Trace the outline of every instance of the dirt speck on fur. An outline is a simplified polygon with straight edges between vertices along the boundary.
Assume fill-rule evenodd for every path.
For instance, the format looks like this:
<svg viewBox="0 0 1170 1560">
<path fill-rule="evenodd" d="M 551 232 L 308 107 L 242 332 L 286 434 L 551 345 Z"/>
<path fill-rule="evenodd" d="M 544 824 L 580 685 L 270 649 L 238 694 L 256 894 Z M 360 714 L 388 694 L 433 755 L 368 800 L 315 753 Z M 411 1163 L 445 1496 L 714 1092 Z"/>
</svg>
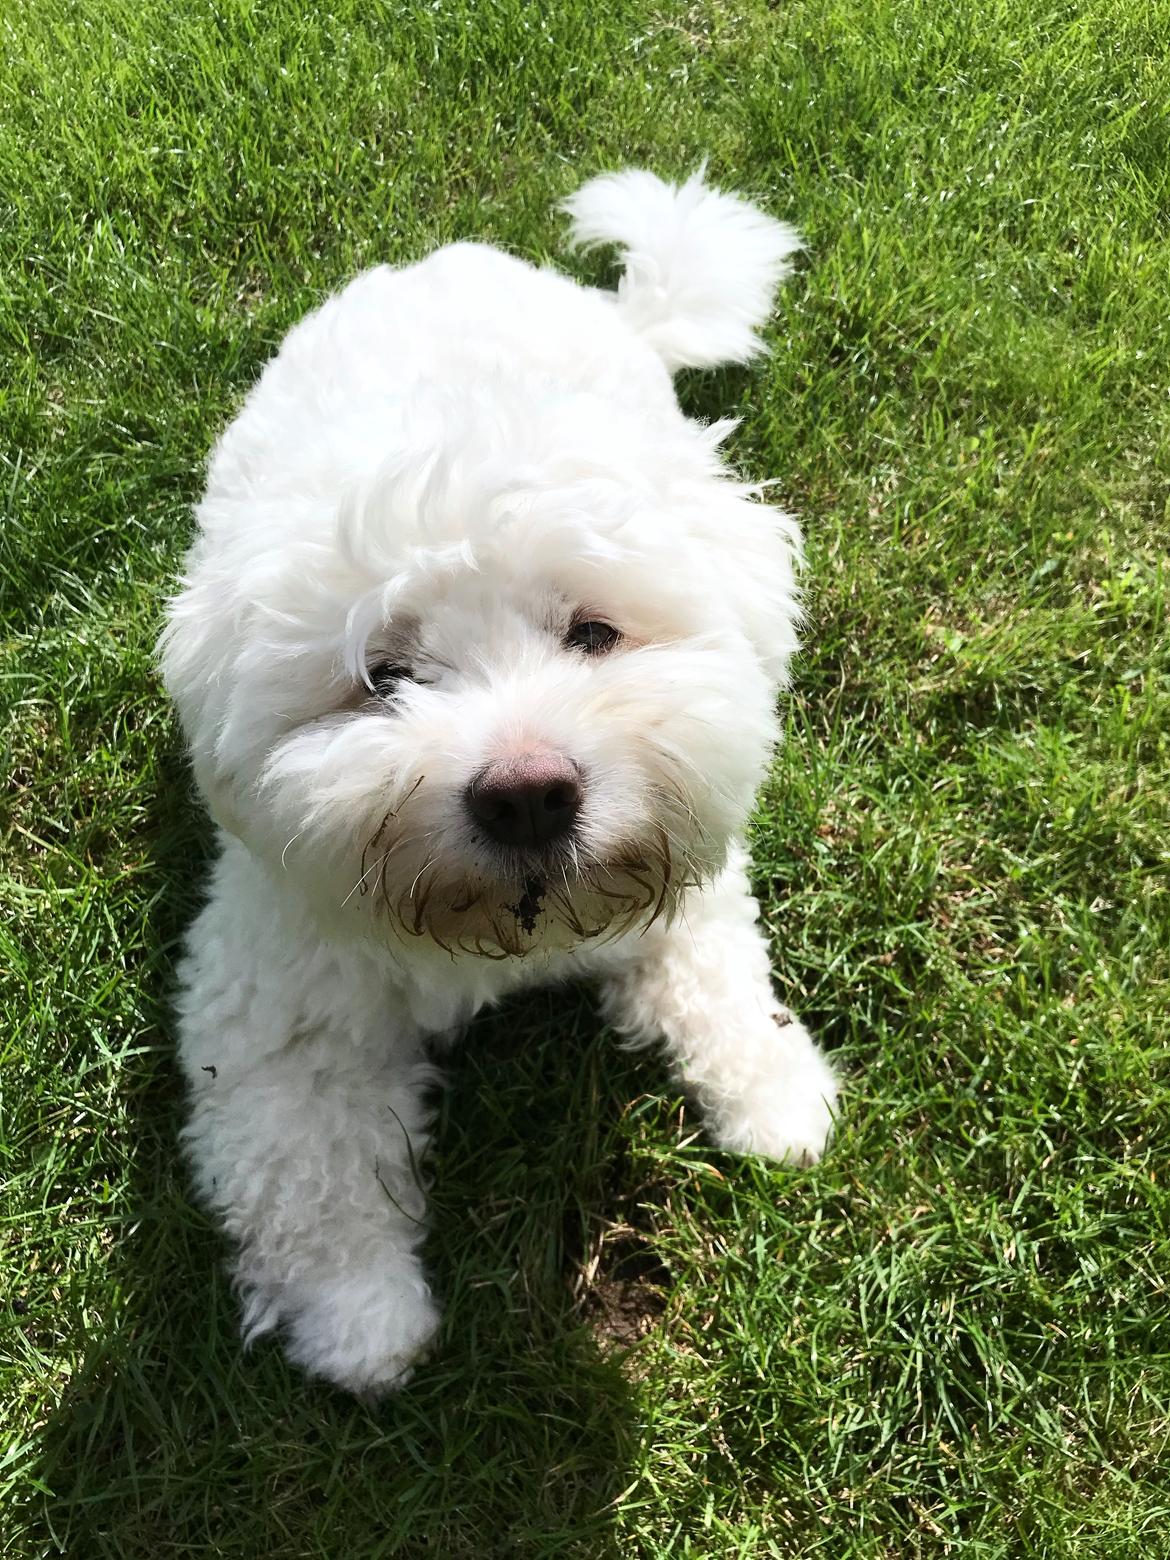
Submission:
<svg viewBox="0 0 1170 1560">
<path fill-rule="evenodd" d="M 530 877 L 525 881 L 521 897 L 515 905 L 508 907 L 526 934 L 531 935 L 535 930 L 536 922 L 546 891 L 543 881 L 536 877 Z"/>
</svg>

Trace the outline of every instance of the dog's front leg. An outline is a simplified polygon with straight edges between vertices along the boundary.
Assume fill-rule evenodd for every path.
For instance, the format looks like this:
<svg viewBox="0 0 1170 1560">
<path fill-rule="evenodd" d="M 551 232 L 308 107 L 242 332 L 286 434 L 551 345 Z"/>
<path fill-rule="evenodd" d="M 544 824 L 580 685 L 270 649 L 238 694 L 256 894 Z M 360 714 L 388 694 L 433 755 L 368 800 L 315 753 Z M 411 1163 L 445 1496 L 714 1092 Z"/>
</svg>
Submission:
<svg viewBox="0 0 1170 1560">
<path fill-rule="evenodd" d="M 424 1234 L 419 1162 L 427 1141 L 426 1085 L 432 1075 L 409 1028 L 396 1033 L 392 1004 L 360 968 L 311 946 L 290 946 L 265 923 L 248 938 L 232 927 L 232 908 L 213 899 L 195 925 L 182 973 L 180 1055 L 190 1086 L 191 1115 L 184 1135 L 201 1197 L 236 1244 L 235 1276 L 243 1300 L 243 1332 L 250 1339 L 280 1328 L 290 1357 L 312 1373 L 361 1395 L 376 1395 L 401 1384 L 435 1330 L 439 1317 L 417 1254 Z"/>
<path fill-rule="evenodd" d="M 688 892 L 677 916 L 667 928 L 658 924 L 617 946 L 602 989 L 604 1013 L 617 1029 L 638 1041 L 663 1039 L 681 1083 L 697 1100 L 718 1146 L 807 1164 L 818 1158 L 828 1137 L 836 1088 L 833 1074 L 805 1027 L 780 1003 L 772 989 L 767 948 L 757 922 L 758 909 L 747 884 L 744 853 L 740 852 L 711 888 Z"/>
</svg>

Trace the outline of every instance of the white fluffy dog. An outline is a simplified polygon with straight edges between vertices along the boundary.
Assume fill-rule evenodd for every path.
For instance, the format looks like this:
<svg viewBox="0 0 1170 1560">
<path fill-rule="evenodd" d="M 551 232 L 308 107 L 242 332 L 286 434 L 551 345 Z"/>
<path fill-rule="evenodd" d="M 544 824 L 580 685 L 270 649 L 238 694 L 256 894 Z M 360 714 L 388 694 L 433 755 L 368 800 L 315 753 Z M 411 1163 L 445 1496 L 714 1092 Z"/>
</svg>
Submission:
<svg viewBox="0 0 1170 1560">
<path fill-rule="evenodd" d="M 616 294 L 592 290 L 485 246 L 457 243 L 408 268 L 369 270 L 291 331 L 213 454 L 194 546 L 163 637 L 162 662 L 222 844 L 207 905 L 193 926 L 181 972 L 180 1048 L 192 1105 L 186 1136 L 201 1195 L 234 1241 L 247 1338 L 281 1327 L 292 1358 L 310 1371 L 362 1394 L 400 1385 L 436 1330 L 438 1311 L 422 1267 L 419 1160 L 428 1138 L 429 1045 L 458 1031 L 479 1008 L 524 985 L 581 976 L 597 981 L 606 1019 L 632 1040 L 660 1039 L 719 1146 L 804 1162 L 820 1153 L 830 1126 L 834 1078 L 803 1026 L 777 1001 L 745 871 L 744 825 L 777 735 L 775 702 L 795 645 L 797 527 L 721 466 L 718 447 L 732 424 L 700 425 L 680 413 L 671 373 L 747 359 L 798 241 L 793 231 L 695 177 L 679 188 L 630 170 L 591 181 L 568 204 L 577 243 L 620 245 L 625 269 Z"/>
</svg>

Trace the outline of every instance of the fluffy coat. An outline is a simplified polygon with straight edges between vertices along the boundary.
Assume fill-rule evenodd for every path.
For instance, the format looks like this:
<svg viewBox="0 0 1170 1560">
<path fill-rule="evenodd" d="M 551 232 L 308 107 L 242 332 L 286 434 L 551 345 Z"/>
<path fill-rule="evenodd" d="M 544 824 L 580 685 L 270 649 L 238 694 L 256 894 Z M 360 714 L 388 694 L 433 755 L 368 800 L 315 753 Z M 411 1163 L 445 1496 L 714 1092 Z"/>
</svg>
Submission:
<svg viewBox="0 0 1170 1560">
<path fill-rule="evenodd" d="M 483 1007 L 522 985 L 582 976 L 598 983 L 606 1019 L 632 1040 L 661 1040 L 720 1146 L 790 1159 L 815 1159 L 830 1129 L 834 1078 L 804 1028 L 777 1000 L 746 874 L 743 826 L 777 736 L 775 704 L 796 644 L 798 528 L 722 465 L 718 448 L 731 425 L 702 426 L 680 413 L 671 373 L 748 358 L 798 240 L 791 230 L 697 176 L 678 188 L 636 169 L 592 180 L 567 203 L 577 243 L 620 245 L 625 268 L 616 293 L 592 290 L 480 244 L 452 244 L 411 267 L 367 271 L 292 330 L 213 453 L 193 547 L 162 640 L 162 671 L 182 717 L 199 786 L 220 831 L 220 856 L 180 969 L 179 1048 L 191 1100 L 185 1139 L 200 1195 L 231 1237 L 247 1338 L 281 1327 L 291 1357 L 312 1372 L 362 1394 L 400 1385 L 434 1334 L 439 1314 L 419 1258 L 424 1208 L 417 1167 L 426 1146 L 434 1050 Z M 544 755 L 580 777 L 571 830 L 553 844 L 509 845 L 488 837 L 467 803 L 475 784 Z"/>
</svg>

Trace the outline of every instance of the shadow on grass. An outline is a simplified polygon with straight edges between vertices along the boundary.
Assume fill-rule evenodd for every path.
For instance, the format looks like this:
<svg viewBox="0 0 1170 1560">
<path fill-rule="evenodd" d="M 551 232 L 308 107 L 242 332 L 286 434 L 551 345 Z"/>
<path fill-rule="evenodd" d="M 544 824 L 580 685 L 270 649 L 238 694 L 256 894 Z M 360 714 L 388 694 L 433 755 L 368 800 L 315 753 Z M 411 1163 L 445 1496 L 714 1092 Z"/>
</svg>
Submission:
<svg viewBox="0 0 1170 1560">
<path fill-rule="evenodd" d="M 605 1042 L 582 996 L 538 993 L 480 1022 L 453 1059 L 437 1137 L 431 1269 L 448 1314 L 437 1351 L 403 1393 L 371 1410 L 290 1370 L 272 1342 L 243 1354 L 219 1238 L 189 1203 L 175 1142 L 182 1113 L 181 1085 L 166 1037 L 168 996 L 178 938 L 196 900 L 209 842 L 195 833 L 189 778 L 176 752 L 162 754 L 154 840 L 157 864 L 156 944 L 138 975 L 142 1007 L 157 1022 L 160 1048 L 132 1100 L 132 1168 L 107 1265 L 106 1308 L 81 1309 L 88 1334 L 84 1362 L 44 1430 L 37 1494 L 40 1553 L 88 1557 L 187 1555 L 371 1557 L 385 1555 L 614 1555 L 613 1504 L 630 1483 L 639 1432 L 615 1343 L 627 1341 L 629 1272 L 654 1306 L 654 1260 L 634 1251 L 607 1291 L 604 1272 L 581 1279 L 597 1228 L 635 1200 L 620 1142 L 623 1105 L 655 1079 Z"/>
</svg>

